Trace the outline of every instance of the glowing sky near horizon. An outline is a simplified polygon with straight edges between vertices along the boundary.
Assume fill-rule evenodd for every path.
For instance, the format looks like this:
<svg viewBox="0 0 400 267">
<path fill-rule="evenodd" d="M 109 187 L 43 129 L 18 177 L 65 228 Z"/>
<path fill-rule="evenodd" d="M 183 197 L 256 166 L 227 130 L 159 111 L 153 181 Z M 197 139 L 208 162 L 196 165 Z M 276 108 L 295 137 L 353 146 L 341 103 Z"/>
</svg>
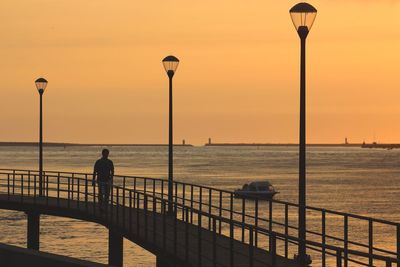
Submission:
<svg viewBox="0 0 400 267">
<path fill-rule="evenodd" d="M 186 143 L 203 144 L 210 136 L 216 142 L 298 142 L 299 80 L 299 40 L 288 13 L 295 1 L 251 0 L 190 1 L 174 0 L 169 1 L 41 0 L 16 1 L 7 0 L 0 2 L 0 57 L 0 70 L 2 78 L 0 141 L 36 141 L 38 136 L 38 95 L 33 81 L 41 75 L 50 81 L 44 96 L 45 141 L 97 143 L 167 143 L 168 82 L 161 61 L 166 55 L 173 54 L 181 60 L 174 81 L 174 136 L 177 143 L 186 138 Z M 307 140 L 311 143 L 321 142 L 336 143 L 343 142 L 346 136 L 350 142 L 400 142 L 399 68 L 400 56 L 400 3 L 396 1 L 319 1 L 310 1 L 319 11 L 307 44 Z"/>
</svg>

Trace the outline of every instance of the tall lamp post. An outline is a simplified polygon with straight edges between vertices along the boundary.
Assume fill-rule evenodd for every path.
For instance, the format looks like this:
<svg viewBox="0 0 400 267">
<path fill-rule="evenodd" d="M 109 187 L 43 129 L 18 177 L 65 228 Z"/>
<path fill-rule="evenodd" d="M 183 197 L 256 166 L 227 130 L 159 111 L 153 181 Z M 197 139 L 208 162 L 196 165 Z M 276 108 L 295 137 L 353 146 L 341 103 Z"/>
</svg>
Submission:
<svg viewBox="0 0 400 267">
<path fill-rule="evenodd" d="M 48 83 L 46 79 L 42 78 L 38 78 L 35 82 L 37 90 L 38 90 L 40 97 L 40 114 L 39 139 L 39 196 L 43 196 L 43 126 L 42 105 L 42 97 Z"/>
<path fill-rule="evenodd" d="M 299 152 L 299 199 L 298 224 L 299 228 L 298 233 L 299 242 L 298 251 L 298 259 L 301 265 L 302 266 L 306 266 L 310 263 L 306 251 L 306 193 L 306 64 L 305 60 L 306 54 L 306 39 L 316 17 L 317 11 L 312 5 L 303 2 L 297 4 L 290 9 L 290 15 L 301 41 L 301 60 L 300 83 L 300 119 Z"/>
<path fill-rule="evenodd" d="M 162 60 L 163 65 L 167 73 L 169 80 L 169 140 L 168 163 L 168 213 L 173 215 L 173 156 L 173 108 L 172 85 L 172 80 L 179 63 L 179 60 L 174 56 L 171 55 L 166 57 Z"/>
</svg>

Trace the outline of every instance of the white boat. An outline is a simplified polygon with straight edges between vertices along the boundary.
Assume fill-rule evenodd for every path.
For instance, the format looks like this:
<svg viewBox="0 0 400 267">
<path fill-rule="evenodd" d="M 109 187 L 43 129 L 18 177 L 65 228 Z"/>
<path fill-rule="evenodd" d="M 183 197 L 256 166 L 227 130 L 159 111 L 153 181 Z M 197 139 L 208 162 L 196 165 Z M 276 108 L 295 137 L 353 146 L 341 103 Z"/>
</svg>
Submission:
<svg viewBox="0 0 400 267">
<path fill-rule="evenodd" d="M 273 198 L 275 194 L 280 193 L 275 190 L 275 189 L 270 182 L 266 181 L 259 181 L 255 182 L 251 182 L 250 184 L 246 184 L 240 189 L 235 190 L 234 193 L 234 197 L 236 198 L 257 199 L 268 200 Z"/>
</svg>

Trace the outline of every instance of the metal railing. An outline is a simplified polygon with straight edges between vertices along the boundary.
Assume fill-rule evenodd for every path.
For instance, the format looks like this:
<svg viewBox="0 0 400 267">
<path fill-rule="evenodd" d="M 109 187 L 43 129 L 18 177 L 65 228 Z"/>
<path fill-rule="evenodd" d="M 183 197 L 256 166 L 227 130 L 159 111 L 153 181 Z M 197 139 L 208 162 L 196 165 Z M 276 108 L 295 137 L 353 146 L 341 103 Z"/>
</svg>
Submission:
<svg viewBox="0 0 400 267">
<path fill-rule="evenodd" d="M 271 254 L 291 258 L 297 251 L 298 238 L 296 238 L 298 229 L 297 220 L 297 204 L 277 200 L 266 201 L 235 199 L 233 192 L 205 186 L 179 182 L 174 182 L 174 191 L 173 204 L 177 220 L 207 230 L 215 235 L 222 235 L 232 240 L 247 244 L 250 249 L 247 253 L 250 261 L 257 258 L 251 257 L 255 249 L 268 250 Z M 400 266 L 400 224 L 384 220 L 307 206 L 308 221 L 307 238 L 306 242 L 309 253 L 317 264 L 323 266 L 380 266 Z M 147 213 L 152 212 L 165 215 L 165 208 L 168 203 L 167 194 L 167 180 L 143 177 L 125 176 L 115 176 L 111 194 L 111 207 L 118 207 L 117 211 L 123 212 L 122 221 L 126 223 L 124 216 L 134 210 Z M 46 171 L 44 175 L 44 190 L 46 199 L 53 197 L 58 200 L 63 199 L 69 203 L 74 200 L 80 205 L 87 205 L 92 202 L 96 203 L 97 194 L 96 187 L 91 186 L 91 173 L 77 173 Z M 20 194 L 22 202 L 25 196 L 38 197 L 38 172 L 25 170 L 0 170 L 0 191 L 10 196 Z M 201 253 L 203 239 L 199 230 L 199 258 L 207 258 L 208 254 Z M 383 242 L 378 242 L 380 232 L 384 237 Z M 233 264 L 233 250 L 231 249 L 231 264 Z M 222 265 L 211 258 L 213 264 Z M 174 247 L 183 243 L 175 242 Z M 188 249 L 184 244 L 181 249 Z M 212 247 L 218 246 L 214 241 Z M 149 227 L 146 222 L 143 227 Z M 143 229 L 147 236 L 148 231 Z M 116 216 L 116 221 L 121 217 Z"/>
</svg>

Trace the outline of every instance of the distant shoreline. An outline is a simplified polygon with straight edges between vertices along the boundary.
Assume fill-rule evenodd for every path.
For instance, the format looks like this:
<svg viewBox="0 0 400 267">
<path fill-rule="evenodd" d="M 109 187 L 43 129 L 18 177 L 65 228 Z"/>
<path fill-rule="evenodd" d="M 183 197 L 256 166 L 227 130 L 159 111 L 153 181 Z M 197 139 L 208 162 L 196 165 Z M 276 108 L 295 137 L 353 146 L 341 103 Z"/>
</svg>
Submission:
<svg viewBox="0 0 400 267">
<path fill-rule="evenodd" d="M 299 144 L 291 143 L 212 143 L 210 144 L 208 143 L 203 146 L 299 146 Z M 307 144 L 307 146 L 315 146 L 334 147 L 360 147 L 362 146 L 361 142 L 360 144 L 335 144 L 317 143 L 313 143 L 311 144 Z"/>
<path fill-rule="evenodd" d="M 55 147 L 78 146 L 97 146 L 104 147 L 123 146 L 168 146 L 168 144 L 91 144 L 71 143 L 50 142 L 44 142 L 42 146 Z M 0 146 L 38 146 L 38 142 L 0 142 Z M 180 146 L 193 147 L 193 145 L 189 144 L 174 144 L 174 146 Z"/>
<path fill-rule="evenodd" d="M 96 147 L 123 147 L 121 146 L 130 147 L 165 147 L 169 144 L 113 144 L 105 144 L 95 143 L 91 144 L 73 143 L 51 142 L 44 142 L 43 145 L 47 147 L 58 147 L 89 146 Z M 391 149 L 400 148 L 400 144 L 380 144 L 374 143 L 370 144 L 356 143 L 347 144 L 343 143 L 338 144 L 326 143 L 312 143 L 307 145 L 307 147 L 355 147 L 364 148 L 387 149 Z M 279 147 L 277 146 L 296 147 L 300 145 L 294 143 L 207 143 L 199 146 L 210 147 Z M 0 147 L 9 146 L 38 146 L 38 142 L 0 142 Z M 174 144 L 174 147 L 196 147 L 191 144 L 184 144 Z"/>
</svg>

